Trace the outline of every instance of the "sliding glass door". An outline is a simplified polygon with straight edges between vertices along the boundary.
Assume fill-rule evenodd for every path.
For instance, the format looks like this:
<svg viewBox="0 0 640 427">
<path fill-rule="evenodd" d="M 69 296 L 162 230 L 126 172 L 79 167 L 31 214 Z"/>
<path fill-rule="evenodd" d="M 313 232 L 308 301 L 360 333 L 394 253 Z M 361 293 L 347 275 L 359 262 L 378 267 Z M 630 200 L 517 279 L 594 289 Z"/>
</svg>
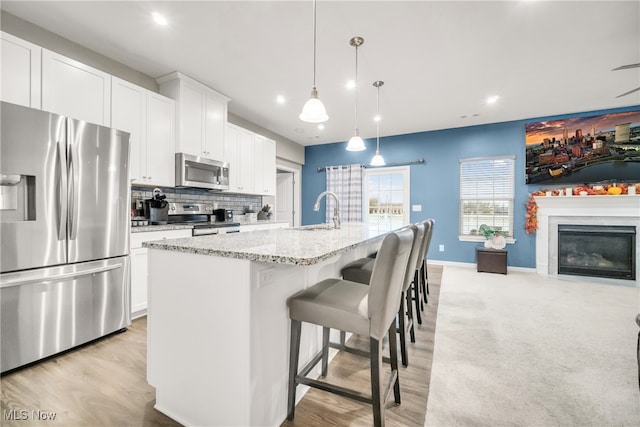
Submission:
<svg viewBox="0 0 640 427">
<path fill-rule="evenodd" d="M 374 168 L 365 169 L 364 176 L 364 219 L 372 231 L 387 232 L 401 227 L 409 223 L 410 219 L 409 182 L 409 166 L 402 167 Z"/>
</svg>

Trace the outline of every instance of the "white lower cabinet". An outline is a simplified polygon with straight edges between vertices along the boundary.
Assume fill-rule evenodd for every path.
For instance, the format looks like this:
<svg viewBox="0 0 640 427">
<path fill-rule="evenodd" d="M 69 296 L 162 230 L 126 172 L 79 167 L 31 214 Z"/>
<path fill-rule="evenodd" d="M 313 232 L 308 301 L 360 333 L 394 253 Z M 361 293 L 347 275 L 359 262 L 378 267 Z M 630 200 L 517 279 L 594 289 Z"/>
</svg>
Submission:
<svg viewBox="0 0 640 427">
<path fill-rule="evenodd" d="M 191 237 L 193 230 L 189 229 L 158 231 L 132 233 L 130 241 L 131 247 L 130 253 L 131 255 L 131 317 L 136 318 L 146 315 L 148 300 L 148 267 L 147 254 L 148 250 L 141 246 L 144 242 L 167 239 Z"/>
</svg>

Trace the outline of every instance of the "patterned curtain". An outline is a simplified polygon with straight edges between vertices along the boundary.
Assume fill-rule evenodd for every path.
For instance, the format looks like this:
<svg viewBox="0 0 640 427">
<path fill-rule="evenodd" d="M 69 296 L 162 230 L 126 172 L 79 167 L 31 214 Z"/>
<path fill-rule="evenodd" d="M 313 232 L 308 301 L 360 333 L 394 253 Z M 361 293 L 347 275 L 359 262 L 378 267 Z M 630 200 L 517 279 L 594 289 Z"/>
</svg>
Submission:
<svg viewBox="0 0 640 427">
<path fill-rule="evenodd" d="M 355 222 L 362 222 L 362 196 L 363 174 L 363 166 L 358 164 L 353 165 L 341 166 L 326 166 L 326 190 L 335 193 L 339 201 L 340 209 L 340 218 L 342 223 Z M 335 202 L 332 197 L 328 197 L 326 201 L 326 222 L 332 221 Z"/>
</svg>

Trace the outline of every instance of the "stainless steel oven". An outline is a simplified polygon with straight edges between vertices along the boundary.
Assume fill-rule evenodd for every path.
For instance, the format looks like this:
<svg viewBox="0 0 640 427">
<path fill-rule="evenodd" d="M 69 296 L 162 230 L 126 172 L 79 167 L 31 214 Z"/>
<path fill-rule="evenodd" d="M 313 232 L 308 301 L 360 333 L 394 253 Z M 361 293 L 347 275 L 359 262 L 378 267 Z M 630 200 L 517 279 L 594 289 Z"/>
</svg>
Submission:
<svg viewBox="0 0 640 427">
<path fill-rule="evenodd" d="M 168 224 L 178 224 L 193 225 L 192 232 L 192 236 L 198 236 L 229 233 L 235 233 L 240 231 L 240 224 L 232 222 L 217 222 L 212 214 L 212 208 L 210 205 L 194 203 L 168 203 Z"/>
</svg>

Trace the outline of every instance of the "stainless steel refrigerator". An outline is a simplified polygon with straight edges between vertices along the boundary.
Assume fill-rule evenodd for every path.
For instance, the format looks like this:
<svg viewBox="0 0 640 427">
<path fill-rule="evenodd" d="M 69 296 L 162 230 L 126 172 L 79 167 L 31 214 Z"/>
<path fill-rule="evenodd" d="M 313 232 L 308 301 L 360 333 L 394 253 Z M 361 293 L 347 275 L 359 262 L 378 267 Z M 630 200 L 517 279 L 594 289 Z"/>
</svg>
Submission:
<svg viewBox="0 0 640 427">
<path fill-rule="evenodd" d="M 116 130 L 42 111 L 1 102 L 0 177 L 0 306 L 0 371 L 4 372 L 82 344 L 130 325 L 130 274 L 129 251 L 130 211 L 129 168 L 129 134 Z"/>
</svg>

